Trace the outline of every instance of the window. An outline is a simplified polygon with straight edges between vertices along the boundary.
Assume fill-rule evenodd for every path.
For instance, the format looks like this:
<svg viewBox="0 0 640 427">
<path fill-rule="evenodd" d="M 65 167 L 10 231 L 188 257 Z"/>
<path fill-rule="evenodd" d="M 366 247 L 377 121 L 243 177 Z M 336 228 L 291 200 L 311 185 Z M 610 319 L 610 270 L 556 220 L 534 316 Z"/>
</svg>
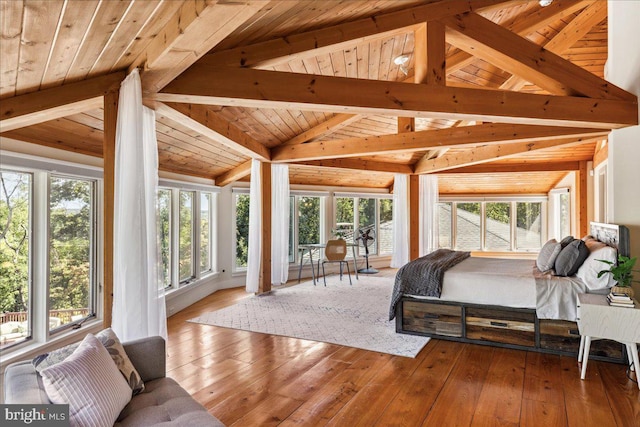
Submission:
<svg viewBox="0 0 640 427">
<path fill-rule="evenodd" d="M 194 212 L 193 205 L 195 196 L 194 192 L 180 191 L 179 218 L 179 281 L 182 282 L 189 280 L 194 277 L 193 259 L 194 239 Z"/>
<path fill-rule="evenodd" d="M 30 285 L 31 233 L 31 209 L 32 175 L 28 173 L 5 171 L 0 171 L 0 313 L 0 350 L 31 337 L 31 289 Z"/>
<path fill-rule="evenodd" d="M 516 250 L 532 250 L 539 249 L 542 245 L 542 235 L 541 222 L 542 204 L 539 202 L 516 202 Z"/>
<path fill-rule="evenodd" d="M 296 262 L 297 260 L 294 254 L 297 254 L 299 245 L 321 243 L 324 239 L 324 234 L 322 225 L 324 216 L 324 203 L 325 197 L 306 194 L 300 195 L 292 195 L 290 198 L 290 211 L 289 262 Z M 306 251 L 305 255 L 309 254 Z"/>
<path fill-rule="evenodd" d="M 541 197 L 536 197 L 537 201 L 527 201 L 523 198 L 507 200 L 475 201 L 447 201 L 445 197 L 438 205 L 439 247 L 467 251 L 534 251 L 540 249 L 543 238 L 546 234 L 546 225 L 543 217 L 546 204 Z"/>
<path fill-rule="evenodd" d="M 509 251 L 511 248 L 511 214 L 510 203 L 506 202 L 487 202 L 485 205 L 485 247 L 487 250 L 502 251 Z"/>
<path fill-rule="evenodd" d="M 455 248 L 458 250 L 468 251 L 481 249 L 481 220 L 480 203 L 456 203 L 456 241 Z"/>
<path fill-rule="evenodd" d="M 571 235 L 571 205 L 570 196 L 569 192 L 559 195 L 559 221 L 560 231 L 559 236 L 565 237 Z"/>
<path fill-rule="evenodd" d="M 94 255 L 94 182 L 80 179 L 57 177 L 51 177 L 50 182 L 49 207 L 49 228 L 50 232 L 49 247 L 49 329 L 54 330 L 95 314 L 93 309 L 95 298 L 93 293 L 95 280 Z"/>
<path fill-rule="evenodd" d="M 339 196 L 335 198 L 335 225 L 333 234 L 342 236 L 348 241 L 352 242 L 357 238 L 359 229 L 372 230 L 370 236 L 375 236 L 375 240 L 369 244 L 369 255 L 387 255 L 392 253 L 392 229 L 393 199 L 388 197 L 368 197 L 364 195 L 360 197 L 343 197 Z M 365 249 L 361 243 L 358 249 L 358 255 L 365 255 Z"/>
<path fill-rule="evenodd" d="M 171 247 L 172 237 L 171 228 L 172 217 L 171 213 L 172 209 L 172 192 L 168 189 L 158 189 L 158 204 L 157 208 L 158 214 L 158 235 L 159 255 L 161 268 L 159 279 L 165 288 L 170 287 L 172 283 L 171 272 Z"/>
<path fill-rule="evenodd" d="M 236 270 L 241 269 L 246 269 L 247 265 L 248 253 L 249 221 L 249 194 L 241 193 L 234 193 L 235 202 L 234 204 L 235 210 L 234 214 L 235 222 L 235 266 Z"/>
<path fill-rule="evenodd" d="M 211 217 L 213 197 L 211 193 L 204 193 L 200 193 L 200 269 L 200 273 L 204 273 L 212 271 L 212 243 L 211 239 L 212 231 Z"/>
<path fill-rule="evenodd" d="M 215 214 L 216 192 L 203 190 L 188 183 L 181 183 L 181 188 L 159 188 L 157 194 L 158 230 L 158 246 L 160 266 L 159 280 L 163 283 L 166 289 L 176 289 L 181 286 L 191 284 L 205 276 L 216 271 L 215 242 Z"/>
<path fill-rule="evenodd" d="M 97 287 L 97 255 L 100 244 L 96 227 L 97 221 L 98 179 L 92 178 L 60 175 L 33 168 L 28 171 L 14 170 L 0 170 L 0 311 L 0 349 L 4 350 L 37 336 L 39 340 L 46 340 L 53 335 L 96 315 Z M 66 165 L 55 165 L 64 170 Z"/>
</svg>

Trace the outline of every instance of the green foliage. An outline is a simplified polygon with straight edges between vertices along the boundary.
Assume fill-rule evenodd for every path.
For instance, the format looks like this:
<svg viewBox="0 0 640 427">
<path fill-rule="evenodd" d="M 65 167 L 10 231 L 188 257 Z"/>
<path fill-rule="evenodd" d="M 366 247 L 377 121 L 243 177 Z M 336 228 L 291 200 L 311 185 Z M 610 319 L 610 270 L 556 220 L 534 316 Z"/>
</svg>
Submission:
<svg viewBox="0 0 640 427">
<path fill-rule="evenodd" d="M 243 194 L 238 194 L 236 197 L 236 265 L 240 267 L 247 267 L 248 251 L 249 221 L 249 209 L 250 199 L 249 195 Z"/>
<path fill-rule="evenodd" d="M 320 197 L 312 197 L 300 196 L 298 199 L 298 243 L 303 244 L 320 243 Z"/>
<path fill-rule="evenodd" d="M 599 278 L 605 274 L 612 274 L 613 278 L 617 283 L 617 286 L 622 287 L 627 287 L 631 286 L 633 275 L 633 268 L 637 260 L 637 257 L 631 258 L 619 254 L 617 263 L 606 260 L 597 260 L 610 265 L 609 269 L 599 271 L 597 278 Z"/>
<path fill-rule="evenodd" d="M 0 312 L 19 312 L 28 310 L 29 300 L 29 243 L 30 239 L 29 216 L 29 205 L 30 175 L 23 173 L 6 172 L 2 171 L 0 176 Z"/>
<path fill-rule="evenodd" d="M 194 276 L 192 263 L 193 255 L 193 212 L 194 192 L 184 191 L 180 191 L 179 216 L 179 278 L 181 281 Z"/>
<path fill-rule="evenodd" d="M 165 287 L 170 286 L 171 282 L 170 268 L 171 264 L 170 252 L 171 240 L 171 191 L 166 189 L 160 189 L 158 192 L 158 206 L 157 210 L 158 214 L 158 231 L 159 251 L 161 267 L 161 281 Z"/>
</svg>

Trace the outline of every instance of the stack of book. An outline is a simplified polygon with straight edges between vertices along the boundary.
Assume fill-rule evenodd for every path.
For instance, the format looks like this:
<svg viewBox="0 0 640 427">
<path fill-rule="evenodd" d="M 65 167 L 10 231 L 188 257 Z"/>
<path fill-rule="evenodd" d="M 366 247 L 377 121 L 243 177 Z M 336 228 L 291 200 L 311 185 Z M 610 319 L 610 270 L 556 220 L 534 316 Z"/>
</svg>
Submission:
<svg viewBox="0 0 640 427">
<path fill-rule="evenodd" d="M 634 303 L 632 299 L 627 294 L 611 292 L 607 297 L 610 306 L 625 307 L 634 308 Z"/>
</svg>

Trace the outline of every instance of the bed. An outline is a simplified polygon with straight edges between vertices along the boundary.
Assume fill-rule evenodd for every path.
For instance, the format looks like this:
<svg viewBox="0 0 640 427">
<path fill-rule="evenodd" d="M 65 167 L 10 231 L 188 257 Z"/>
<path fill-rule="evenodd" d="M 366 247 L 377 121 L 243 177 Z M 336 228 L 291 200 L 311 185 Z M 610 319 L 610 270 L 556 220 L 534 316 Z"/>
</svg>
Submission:
<svg viewBox="0 0 640 427">
<path fill-rule="evenodd" d="M 426 291 L 419 295 L 412 286 L 407 285 L 393 296 L 390 311 L 390 318 L 395 318 L 397 332 L 479 344 L 539 351 L 558 354 L 577 355 L 580 339 L 575 318 L 575 307 L 576 295 L 583 292 L 608 293 L 606 282 L 600 288 L 590 289 L 585 282 L 583 274 L 559 278 L 550 273 L 542 273 L 535 266 L 535 260 L 482 258 L 461 256 L 462 260 L 447 268 L 440 283 L 439 296 L 425 296 Z M 629 233 L 626 227 L 612 224 L 590 223 L 590 234 L 600 247 L 604 247 L 615 255 L 629 255 Z M 595 341 L 591 352 L 596 359 L 625 363 L 625 349 L 621 344 L 606 340 Z M 403 279 L 397 277 L 396 288 Z M 601 280 L 610 280 L 607 276 Z"/>
</svg>

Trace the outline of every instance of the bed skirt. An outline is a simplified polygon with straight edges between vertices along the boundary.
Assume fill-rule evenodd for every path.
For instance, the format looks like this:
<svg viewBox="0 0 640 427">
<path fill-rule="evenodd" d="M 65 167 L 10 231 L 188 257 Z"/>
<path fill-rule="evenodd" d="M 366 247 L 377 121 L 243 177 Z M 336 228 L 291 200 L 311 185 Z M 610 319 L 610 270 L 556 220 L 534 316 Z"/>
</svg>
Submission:
<svg viewBox="0 0 640 427">
<path fill-rule="evenodd" d="M 396 307 L 396 332 L 478 344 L 542 352 L 577 357 L 580 340 L 577 323 L 572 321 L 539 319 L 534 309 L 515 308 L 403 297 Z M 622 344 L 608 340 L 598 340 L 592 342 L 590 358 L 618 363 L 626 363 L 626 350 Z"/>
</svg>

